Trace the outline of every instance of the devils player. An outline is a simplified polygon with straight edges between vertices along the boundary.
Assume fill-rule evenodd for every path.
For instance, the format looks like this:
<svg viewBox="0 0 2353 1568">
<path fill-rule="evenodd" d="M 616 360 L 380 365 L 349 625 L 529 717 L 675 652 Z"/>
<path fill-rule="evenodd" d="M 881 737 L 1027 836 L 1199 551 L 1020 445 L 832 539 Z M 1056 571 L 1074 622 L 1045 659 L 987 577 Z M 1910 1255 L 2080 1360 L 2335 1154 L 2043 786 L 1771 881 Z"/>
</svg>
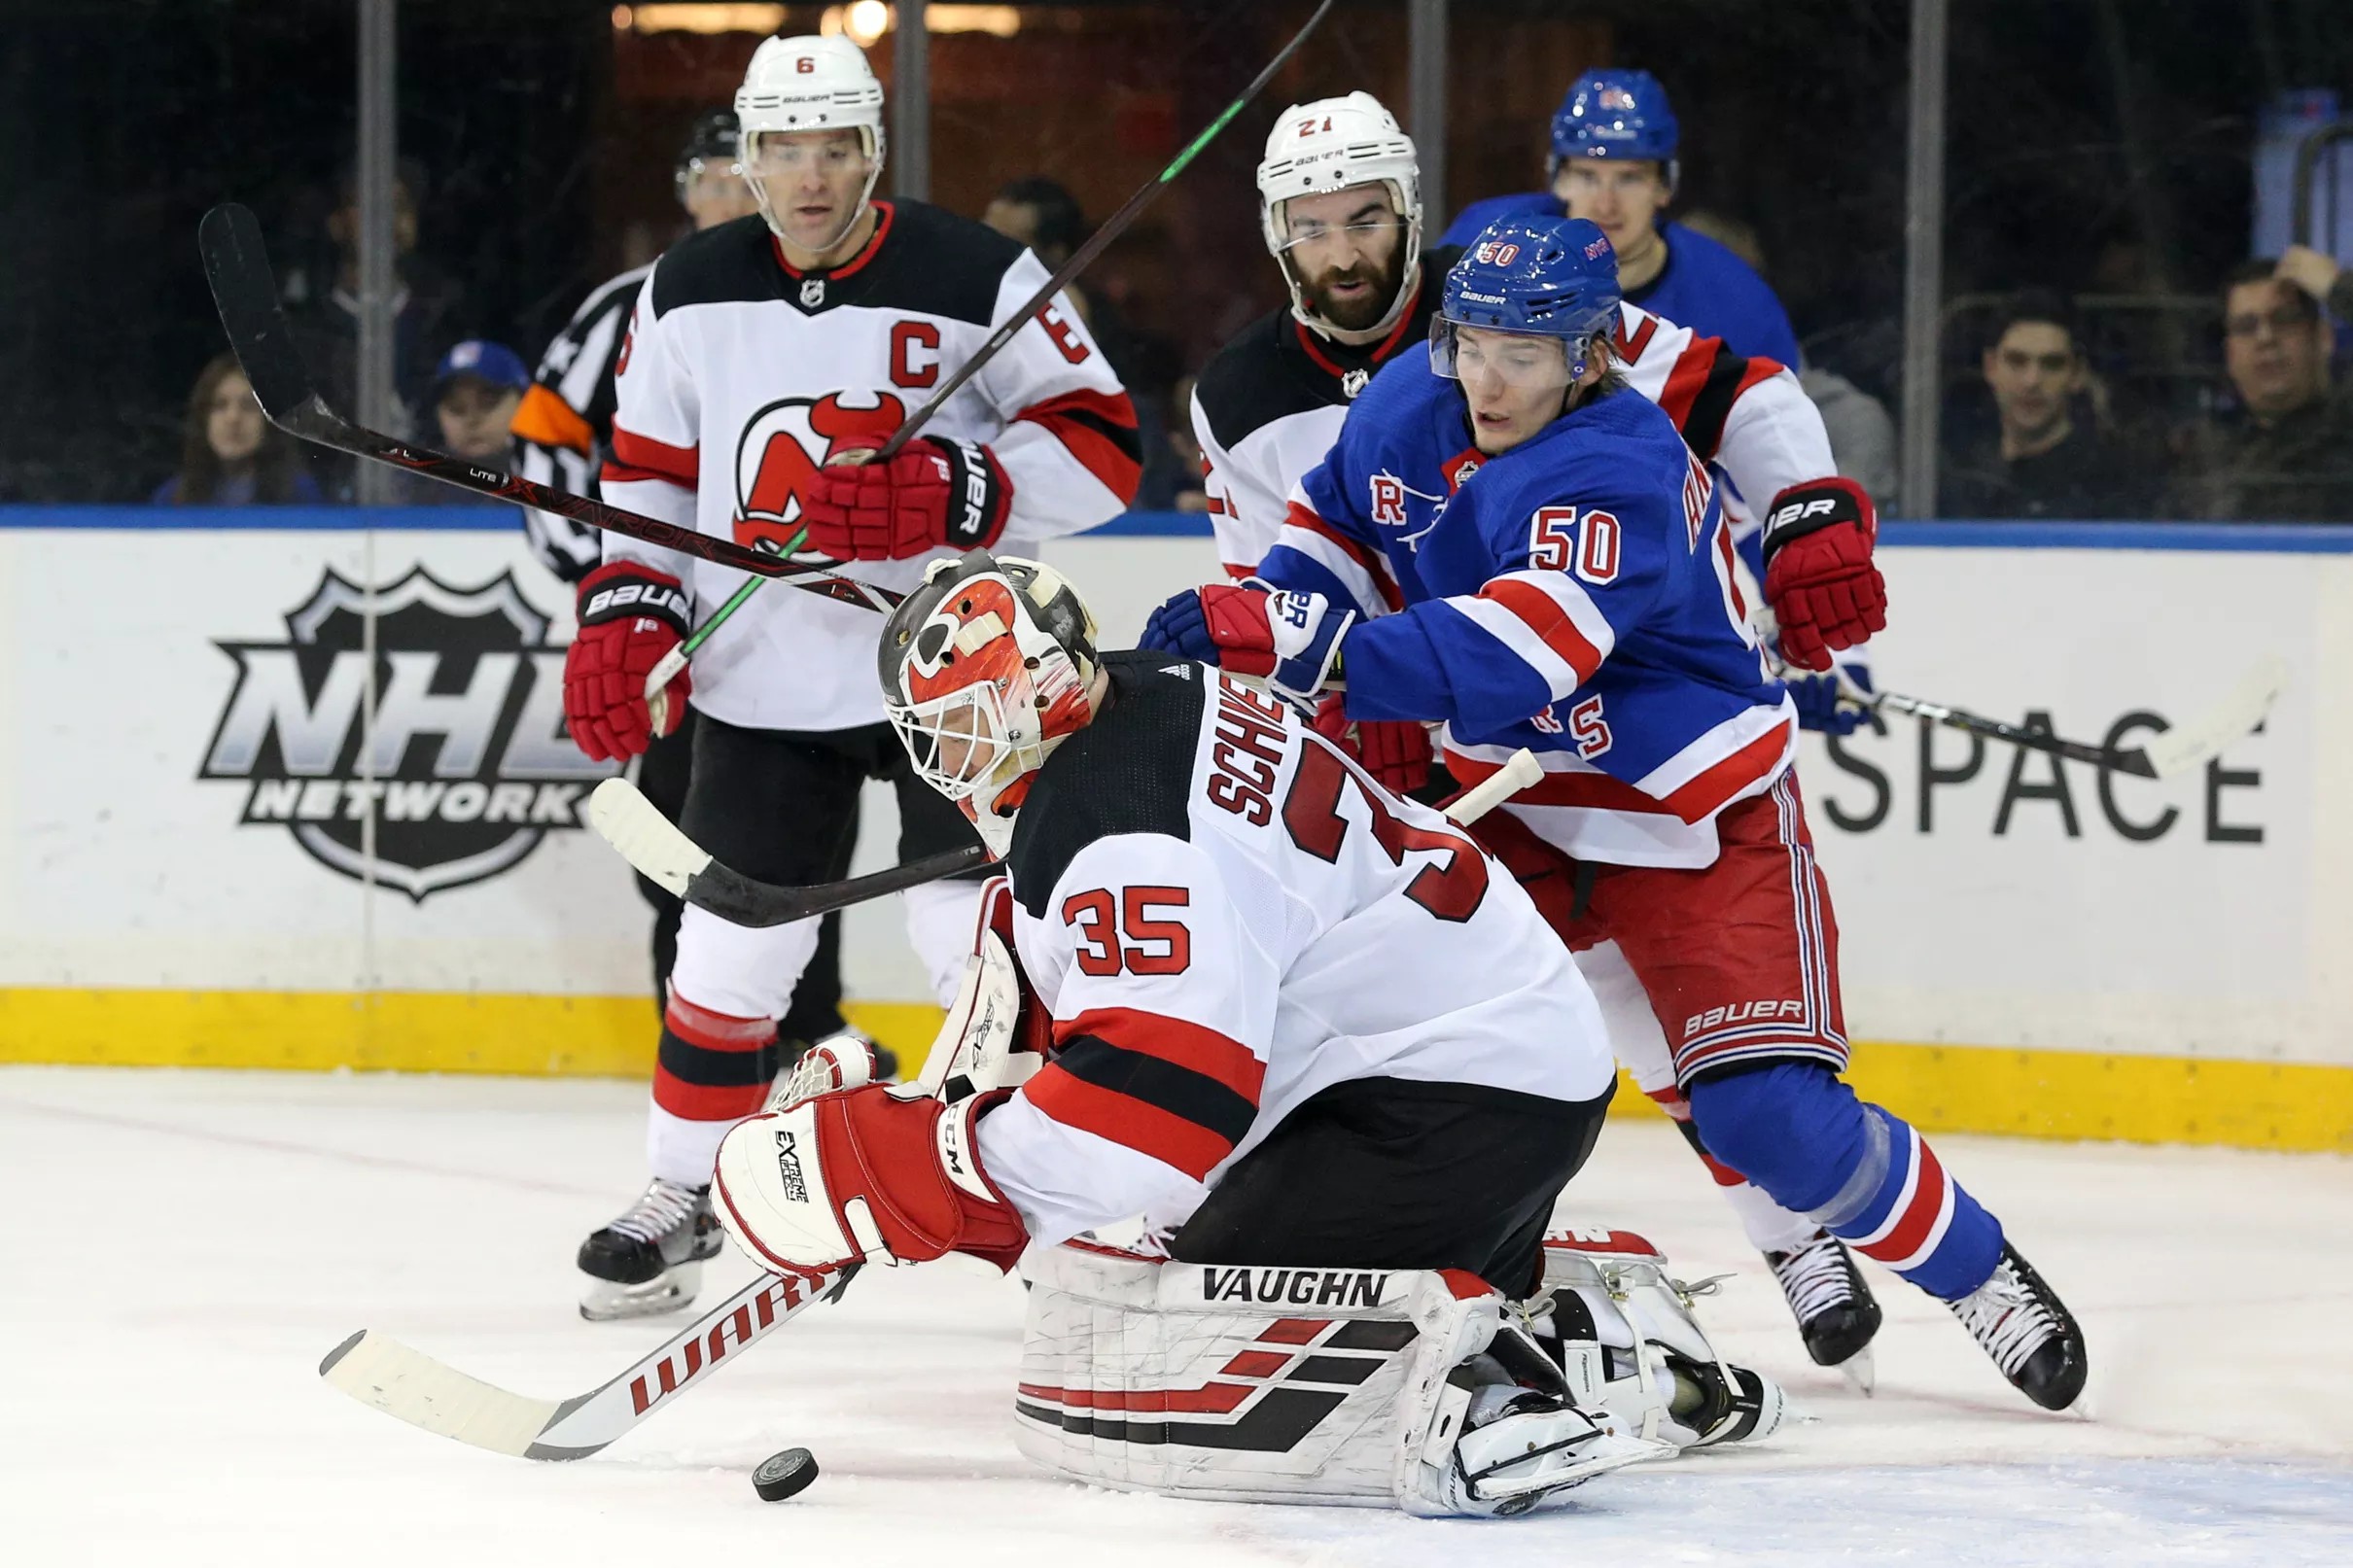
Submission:
<svg viewBox="0 0 2353 1568">
<path fill-rule="evenodd" d="M 891 462 L 861 461 L 1047 277 L 1035 256 L 987 228 L 921 203 L 870 199 L 883 160 L 882 91 L 860 50 L 843 38 L 798 37 L 762 42 L 736 98 L 743 166 L 759 213 L 688 237 L 660 259 L 640 294 L 617 367 L 612 459 L 601 476 L 609 500 L 743 544 L 786 545 L 806 527 L 809 547 L 858 577 L 904 590 L 940 552 L 1084 529 L 1117 512 L 1135 492 L 1140 451 L 1131 403 L 1076 317 L 1059 300 L 1017 333 Z M 749 600 L 669 689 L 669 713 L 689 699 L 699 717 L 683 827 L 716 854 L 763 880 L 808 884 L 844 874 L 859 786 L 875 776 L 898 783 L 902 857 L 969 842 L 969 824 L 909 776 L 867 674 L 869 612 L 802 593 L 775 590 Z M 689 908 L 681 926 L 648 1123 L 651 1182 L 639 1202 L 581 1246 L 590 1316 L 632 1314 L 683 1305 L 720 1240 L 706 1196 L 715 1149 L 730 1124 L 759 1107 L 777 1069 L 777 1022 L 816 941 L 816 922 L 748 930 Z M 566 710 L 574 737 L 594 757 L 625 757 L 646 748 L 652 723 L 641 690 L 650 669 L 688 633 L 691 608 L 724 602 L 744 575 L 608 534 L 602 565 L 579 585 L 579 634 L 566 663 Z M 949 883 L 909 893 L 910 930 L 944 1000 L 967 952 L 973 885 Z"/>
<path fill-rule="evenodd" d="M 1367 376 L 1403 351 L 1420 352 L 1446 274 L 1459 251 L 1418 252 L 1422 216 L 1415 147 L 1376 99 L 1361 92 L 1292 106 L 1278 119 L 1257 173 L 1262 231 L 1292 292 L 1292 306 L 1257 321 L 1218 353 L 1199 379 L 1193 414 L 1207 468 L 1212 522 L 1228 575 L 1247 578 L 1278 540 L 1294 487 L 1324 460 Z M 1837 475 L 1821 417 L 1785 366 L 1734 354 L 1725 344 L 1624 302 L 1614 328 L 1613 362 L 1631 386 L 1668 410 L 1694 452 L 1726 481 L 1721 492 L 1734 541 L 1749 559 L 1765 514 L 1781 509 L 1850 519 L 1866 534 L 1876 525 L 1869 495 Z M 1803 1216 L 1788 1213 L 1719 1162 L 1707 1165 L 1782 1286 L 1813 1358 L 1870 1385 L 1869 1342 L 1880 1320 L 1877 1304 L 1842 1243 Z M 1602 1002 L 1614 1044 L 1643 1089 L 1688 1131 L 1690 1124 L 1660 1026 L 1613 944 L 1600 945 L 1580 958 Z M 1348 721 L 1330 698 L 1317 718 L 1391 789 L 1416 794 L 1431 780 L 1429 733 L 1420 722 Z M 1876 628 L 1871 579 L 1862 579 L 1852 614 L 1815 617 L 1815 590 L 1782 591 L 1774 605 L 1796 661 L 1812 668 Z M 1800 700 L 1801 722 L 1812 727 L 1828 707 Z"/>
<path fill-rule="evenodd" d="M 1573 220 L 1496 224 L 1450 273 L 1428 349 L 1375 377 L 1252 585 L 1181 593 L 1156 612 L 1144 641 L 1252 673 L 1300 701 L 1338 683 L 1352 718 L 1443 720 L 1450 767 L 1475 783 L 1519 746 L 1536 750 L 1548 773 L 1481 829 L 1574 950 L 1611 943 L 1665 1029 L 1697 1134 L 1708 1151 L 1774 1198 L 1947 1302 L 2012 1383 L 2047 1409 L 2066 1408 L 2082 1390 L 2087 1367 L 2081 1330 L 1983 1207 L 1951 1179 L 1917 1132 L 1840 1081 L 1847 1052 L 1838 993 L 1836 928 L 1793 772 L 1794 712 L 1759 655 L 1714 485 L 1665 416 L 1613 374 L 1609 331 L 1620 303 L 1608 241 L 1594 224 Z M 1801 588 L 1846 582 L 1854 523 L 1798 511 L 1768 534 L 1769 568 Z"/>
<path fill-rule="evenodd" d="M 1065 1474 L 1112 1485 L 1311 1501 L 1380 1497 L 1421 1513 L 1517 1513 L 1597 1472 L 1660 1452 L 1632 1431 L 1703 1440 L 1661 1403 L 1678 1375 L 1715 1387 L 1738 1436 L 1778 1420 L 1778 1392 L 1700 1351 L 1603 1382 L 1613 1299 L 1574 1267 L 1580 1242 L 1542 1244 L 1554 1200 L 1590 1152 L 1611 1091 L 1612 1071 L 1589 993 L 1525 893 L 1443 817 L 1384 790 L 1264 692 L 1164 655 L 1098 654 L 1085 606 L 1051 570 L 977 551 L 933 572 L 885 627 L 879 659 L 890 712 L 922 776 L 964 805 L 1011 879 L 981 938 L 982 969 L 1008 979 L 953 1050 L 977 1093 L 951 1102 L 892 1085 L 823 1094 L 746 1124 L 722 1145 L 717 1177 L 724 1224 L 755 1258 L 781 1270 L 928 1261 L 957 1250 L 1008 1267 L 1036 1242 L 1020 1415 L 1024 1448 Z M 1169 1259 L 1053 1244 L 1139 1213 Z M 1557 1361 L 1505 1304 L 1539 1290 Z M 1202 1376 L 1269 1379 L 1313 1339 L 1317 1352 L 1269 1392 Z M 1044 1047 L 1015 1072 L 1004 1041 L 1019 1032 Z M 1658 1260 L 1605 1246 L 1638 1273 Z"/>
</svg>

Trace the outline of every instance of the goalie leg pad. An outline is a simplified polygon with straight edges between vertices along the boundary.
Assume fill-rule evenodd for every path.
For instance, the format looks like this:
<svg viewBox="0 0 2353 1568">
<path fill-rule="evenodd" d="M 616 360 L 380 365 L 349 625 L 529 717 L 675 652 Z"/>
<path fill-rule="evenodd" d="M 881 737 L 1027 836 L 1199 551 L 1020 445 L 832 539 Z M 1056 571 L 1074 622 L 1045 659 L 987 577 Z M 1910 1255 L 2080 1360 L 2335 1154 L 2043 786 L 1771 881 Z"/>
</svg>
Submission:
<svg viewBox="0 0 2353 1568">
<path fill-rule="evenodd" d="M 1558 1344 L 1567 1376 L 1582 1397 L 1606 1406 L 1629 1432 L 1687 1448 L 1763 1440 L 1775 1432 L 1789 1414 L 1785 1394 L 1770 1376 L 1724 1362 L 1696 1319 L 1691 1302 L 1715 1290 L 1714 1279 L 1687 1285 L 1667 1275 L 1665 1255 L 1633 1233 L 1572 1230 L 1548 1234 L 1540 1291 L 1519 1308 L 1542 1341 Z M 1598 1387 L 1582 1383 L 1589 1369 L 1599 1372 Z"/>
</svg>

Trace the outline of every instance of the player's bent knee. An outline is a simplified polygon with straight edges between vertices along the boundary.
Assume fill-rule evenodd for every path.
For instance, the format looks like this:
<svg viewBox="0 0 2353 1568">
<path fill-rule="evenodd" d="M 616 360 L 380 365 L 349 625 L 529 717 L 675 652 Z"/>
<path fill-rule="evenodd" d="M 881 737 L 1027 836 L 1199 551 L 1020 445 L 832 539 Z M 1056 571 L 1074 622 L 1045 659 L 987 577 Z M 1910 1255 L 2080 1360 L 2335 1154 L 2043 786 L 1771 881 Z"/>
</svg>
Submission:
<svg viewBox="0 0 2353 1568">
<path fill-rule="evenodd" d="M 1705 1150 L 1789 1208 L 1808 1212 L 1832 1200 L 1860 1157 L 1867 1135 L 1865 1108 L 1852 1090 L 1826 1065 L 1809 1062 L 1781 1062 L 1711 1074 L 1695 1081 L 1687 1091 L 1694 1123 Z"/>
</svg>

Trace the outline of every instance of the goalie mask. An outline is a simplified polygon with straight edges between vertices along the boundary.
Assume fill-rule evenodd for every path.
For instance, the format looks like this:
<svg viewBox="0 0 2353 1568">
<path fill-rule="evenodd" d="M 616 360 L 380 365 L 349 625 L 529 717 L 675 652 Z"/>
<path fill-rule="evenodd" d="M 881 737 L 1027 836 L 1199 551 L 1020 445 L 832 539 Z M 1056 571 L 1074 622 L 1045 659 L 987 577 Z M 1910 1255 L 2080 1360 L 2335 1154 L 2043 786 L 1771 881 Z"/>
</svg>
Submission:
<svg viewBox="0 0 2353 1568">
<path fill-rule="evenodd" d="M 1263 239 L 1282 270 L 1296 319 L 1317 331 L 1349 340 L 1378 340 L 1393 328 L 1419 291 L 1422 220 L 1416 149 L 1391 114 L 1371 94 L 1360 91 L 1292 106 L 1279 117 L 1256 172 Z M 1345 329 L 1313 308 L 1291 250 L 1311 234 L 1293 222 L 1287 206 L 1295 198 L 1376 185 L 1384 189 L 1389 207 L 1402 227 L 1396 288 L 1383 315 L 1368 328 Z"/>
<path fill-rule="evenodd" d="M 923 780 L 964 809 L 993 854 L 1001 858 L 1009 849 L 1018 811 L 1037 771 L 1057 745 L 1095 717 L 1097 663 L 1095 619 L 1069 582 L 1047 565 L 972 550 L 958 560 L 934 563 L 921 587 L 898 607 L 884 628 L 878 662 L 887 714 Z"/>
</svg>

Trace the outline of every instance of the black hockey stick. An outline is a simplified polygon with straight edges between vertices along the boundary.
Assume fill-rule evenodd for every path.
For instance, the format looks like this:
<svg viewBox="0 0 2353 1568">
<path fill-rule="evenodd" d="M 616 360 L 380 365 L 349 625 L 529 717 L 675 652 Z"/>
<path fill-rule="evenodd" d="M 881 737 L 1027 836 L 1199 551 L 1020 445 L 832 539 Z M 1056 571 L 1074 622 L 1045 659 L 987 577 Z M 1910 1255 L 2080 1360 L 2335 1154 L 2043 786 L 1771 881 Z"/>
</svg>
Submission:
<svg viewBox="0 0 2353 1568">
<path fill-rule="evenodd" d="M 1896 692 L 1864 694 L 1843 691 L 1840 701 L 1868 710 L 1902 714 L 2027 749 L 2138 777 L 2160 780 L 2206 764 L 2232 743 L 2256 729 L 2289 680 L 2286 663 L 2273 654 L 2261 661 L 2221 703 L 2193 722 L 2168 728 L 2139 748 L 2110 749 L 2025 728 Z"/>
<path fill-rule="evenodd" d="M 199 225 L 199 245 L 206 276 L 231 348 L 268 420 L 289 434 L 327 448 L 402 470 L 497 500 L 561 514 L 580 522 L 886 614 L 905 597 L 897 592 L 818 569 L 790 563 L 745 546 L 512 475 L 477 467 L 430 448 L 412 445 L 349 423 L 329 407 L 317 391 L 283 312 L 257 220 L 242 204 L 223 203 L 207 212 Z"/>
<path fill-rule="evenodd" d="M 686 901 L 740 926 L 767 927 L 818 916 L 937 880 L 987 863 L 991 856 L 978 843 L 837 883 L 798 887 L 758 882 L 719 861 L 671 822 L 632 783 L 615 777 L 600 784 L 588 799 L 584 815 L 590 826 L 615 848 L 640 873 Z"/>
</svg>

